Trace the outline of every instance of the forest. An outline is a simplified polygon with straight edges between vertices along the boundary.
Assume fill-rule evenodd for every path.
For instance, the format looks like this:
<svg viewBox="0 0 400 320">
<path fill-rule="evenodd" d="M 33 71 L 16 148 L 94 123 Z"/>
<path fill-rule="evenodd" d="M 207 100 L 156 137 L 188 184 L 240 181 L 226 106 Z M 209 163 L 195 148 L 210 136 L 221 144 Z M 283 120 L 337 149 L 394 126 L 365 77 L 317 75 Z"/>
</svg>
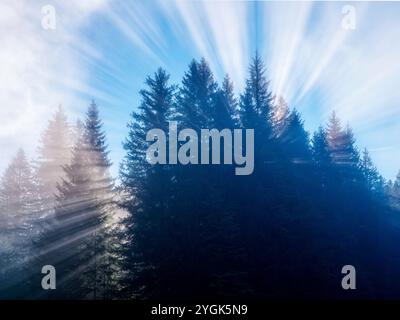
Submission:
<svg viewBox="0 0 400 320">
<path fill-rule="evenodd" d="M 238 95 L 228 75 L 218 84 L 205 59 L 191 61 L 180 84 L 170 83 L 170 75 L 161 68 L 145 79 L 139 106 L 133 106 L 128 126 L 129 132 L 123 143 L 125 155 L 119 166 L 119 177 L 110 175 L 111 162 L 106 135 L 98 106 L 92 100 L 83 119 L 71 125 L 66 111 L 60 106 L 52 116 L 41 138 L 35 159 L 30 160 L 21 148 L 2 174 L 0 184 L 0 299 L 85 299 L 89 300 L 235 298 L 257 299 L 322 298 L 354 299 L 359 298 L 400 298 L 400 171 L 395 181 L 387 181 L 378 172 L 367 149 L 357 146 L 351 126 L 342 123 L 335 113 L 313 133 L 306 132 L 300 112 L 270 91 L 268 74 L 261 57 L 257 53 L 250 63 L 245 89 Z M 155 128 L 167 131 L 174 120 L 180 129 L 190 128 L 200 134 L 201 129 L 254 129 L 254 171 L 248 175 L 234 175 L 236 163 L 219 165 L 150 164 L 146 159 L 146 151 L 151 143 L 146 140 L 146 133 Z M 357 272 L 357 290 L 343 290 L 341 268 L 352 264 Z M 44 265 L 54 266 L 57 276 L 56 290 L 44 290 L 41 284 Z"/>
</svg>

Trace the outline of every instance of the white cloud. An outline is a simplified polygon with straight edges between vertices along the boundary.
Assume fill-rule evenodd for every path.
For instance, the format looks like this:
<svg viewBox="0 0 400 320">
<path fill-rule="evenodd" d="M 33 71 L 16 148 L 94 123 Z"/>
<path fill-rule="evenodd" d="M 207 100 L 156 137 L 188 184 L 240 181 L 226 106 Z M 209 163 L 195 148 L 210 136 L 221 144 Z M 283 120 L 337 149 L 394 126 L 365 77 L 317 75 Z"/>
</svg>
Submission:
<svg viewBox="0 0 400 320">
<path fill-rule="evenodd" d="M 54 108 L 60 103 L 76 114 L 78 106 L 85 108 L 88 101 L 80 101 L 82 96 L 96 97 L 112 106 L 123 96 L 125 100 L 132 94 L 125 80 L 130 78 L 129 72 L 118 61 L 130 55 L 122 55 L 112 45 L 104 46 L 118 59 L 109 59 L 109 52 L 97 48 L 114 40 L 107 38 L 115 32 L 123 35 L 125 42 L 118 42 L 138 60 L 138 65 L 144 73 L 142 52 L 149 65 L 165 65 L 166 61 L 185 66 L 189 61 L 181 61 L 181 48 L 194 57 L 205 56 L 217 77 L 228 71 L 234 81 L 237 91 L 243 87 L 249 61 L 257 47 L 262 54 L 267 65 L 273 91 L 283 95 L 291 106 L 299 108 L 307 123 L 310 115 L 321 114 L 321 119 L 313 119 L 321 123 L 325 122 L 328 114 L 335 108 L 344 122 L 350 121 L 363 147 L 379 148 L 379 143 L 373 139 L 381 133 L 380 144 L 392 145 L 400 126 L 388 126 L 385 122 L 400 118 L 400 93 L 398 89 L 400 65 L 397 61 L 400 54 L 400 28 L 396 21 L 400 6 L 371 3 L 356 3 L 357 30 L 349 31 L 341 28 L 342 3 L 302 2 L 296 3 L 229 1 L 156 1 L 128 3 L 116 0 L 66 1 L 47 1 L 55 6 L 57 14 L 57 30 L 49 31 L 41 28 L 41 7 L 46 2 L 2 0 L 0 4 L 0 120 L 0 172 L 18 146 L 22 146 L 32 153 L 36 146 L 39 134 Z M 99 12 L 108 19 L 110 32 L 104 34 L 90 26 L 96 37 L 96 42 L 86 41 L 79 30 L 89 25 L 92 16 Z M 380 152 L 379 168 L 386 168 L 386 163 L 395 161 L 389 150 Z M 305 101 L 312 95 L 318 95 L 318 105 L 307 105 Z M 88 78 L 88 68 L 94 68 L 93 74 Z M 393 175 L 391 168 L 386 175 Z"/>
<path fill-rule="evenodd" d="M 87 23 L 91 14 L 104 8 L 104 0 L 84 1 L 50 1 L 43 3 L 36 1 L 24 1 L 2 0 L 0 4 L 0 40 L 1 46 L 0 57 L 0 148 L 2 155 L 0 159 L 0 171 L 6 166 L 18 147 L 23 147 L 31 157 L 36 148 L 41 129 L 45 126 L 53 111 L 60 103 L 69 108 L 83 102 L 75 95 L 71 95 L 70 87 L 88 89 L 82 85 L 87 82 L 85 69 L 74 55 L 72 47 L 79 43 L 75 34 L 81 25 Z M 46 30 L 42 28 L 41 21 L 43 17 L 41 10 L 43 5 L 52 4 L 56 10 L 56 30 Z M 86 46 L 81 46 L 82 51 L 94 55 L 100 54 Z"/>
</svg>

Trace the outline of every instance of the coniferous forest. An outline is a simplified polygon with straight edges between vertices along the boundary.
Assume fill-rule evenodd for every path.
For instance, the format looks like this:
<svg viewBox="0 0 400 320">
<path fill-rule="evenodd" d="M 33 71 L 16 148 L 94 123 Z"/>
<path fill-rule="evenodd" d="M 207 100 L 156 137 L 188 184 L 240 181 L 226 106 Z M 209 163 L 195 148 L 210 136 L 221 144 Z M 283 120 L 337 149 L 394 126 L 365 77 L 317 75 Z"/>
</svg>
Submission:
<svg viewBox="0 0 400 320">
<path fill-rule="evenodd" d="M 228 75 L 218 84 L 204 59 L 191 61 L 180 84 L 171 83 L 167 70 L 159 69 L 147 77 L 140 92 L 140 104 L 132 107 L 128 136 L 122 141 L 125 154 L 117 178 L 110 174 L 111 161 L 100 107 L 91 102 L 83 119 L 72 124 L 62 106 L 51 117 L 38 145 L 37 157 L 31 161 L 21 148 L 2 174 L 0 192 L 0 298 L 5 299 L 67 299 L 244 298 L 248 299 L 271 298 L 400 298 L 400 173 L 395 181 L 385 181 L 377 170 L 367 150 L 356 143 L 350 124 L 342 123 L 335 113 L 314 132 L 306 132 L 301 113 L 270 91 L 268 73 L 260 56 L 256 54 L 250 63 L 245 88 L 239 95 Z M 249 175 L 234 175 L 234 164 L 214 165 L 171 164 L 153 165 L 146 160 L 146 151 L 151 143 L 145 140 L 147 132 L 156 127 L 168 133 L 169 121 L 177 121 L 178 129 L 191 128 L 197 132 L 203 128 L 254 129 L 254 172 Z M 347 265 L 355 266 L 357 290 L 343 290 L 341 283 L 344 276 L 341 269 Z M 54 266 L 57 277 L 57 290 L 43 290 L 42 280 L 46 273 L 41 269 L 47 265 Z"/>
</svg>

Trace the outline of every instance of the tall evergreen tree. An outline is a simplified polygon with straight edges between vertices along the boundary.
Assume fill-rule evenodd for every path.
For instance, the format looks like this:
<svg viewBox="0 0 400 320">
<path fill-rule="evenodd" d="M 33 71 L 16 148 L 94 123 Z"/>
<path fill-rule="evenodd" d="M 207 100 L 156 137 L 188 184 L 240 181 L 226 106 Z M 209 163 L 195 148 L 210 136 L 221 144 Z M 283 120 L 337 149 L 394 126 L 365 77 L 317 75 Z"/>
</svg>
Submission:
<svg viewBox="0 0 400 320">
<path fill-rule="evenodd" d="M 287 123 L 285 128 L 282 132 L 280 136 L 280 140 L 282 144 L 286 151 L 286 155 L 291 162 L 296 163 L 305 163 L 310 164 L 311 158 L 311 154 L 309 146 L 309 137 L 308 132 L 304 129 L 303 120 L 302 120 L 299 112 L 295 109 L 291 111 L 286 121 Z"/>
<path fill-rule="evenodd" d="M 262 287 L 272 285 L 270 279 L 266 275 L 273 271 L 271 267 L 270 257 L 278 254 L 278 246 L 274 244 L 277 236 L 283 230 L 279 230 L 277 218 L 286 211 L 280 200 L 289 196 L 288 177 L 282 179 L 281 174 L 285 168 L 280 159 L 279 146 L 273 134 L 273 105 L 274 97 L 270 91 L 264 64 L 260 56 L 256 54 L 249 67 L 249 77 L 240 98 L 239 115 L 242 128 L 249 129 L 254 129 L 254 171 L 252 175 L 240 178 L 240 191 L 236 196 L 241 202 L 239 213 L 240 237 L 243 241 L 244 249 L 248 257 L 245 268 L 253 294 L 260 294 Z M 263 248 L 263 255 L 259 254 L 257 247 Z"/>
<path fill-rule="evenodd" d="M 192 194 L 195 198 L 191 205 L 196 209 L 186 208 L 189 213 L 201 207 L 202 212 L 199 224 L 204 226 L 200 233 L 202 237 L 200 241 L 204 257 L 202 281 L 201 285 L 197 287 L 205 295 L 211 291 L 217 296 L 232 296 L 232 292 L 239 294 L 244 294 L 248 292 L 248 286 L 247 273 L 243 270 L 246 254 L 240 238 L 239 214 L 240 206 L 240 201 L 238 197 L 233 200 L 233 195 L 238 194 L 240 189 L 236 184 L 233 173 L 234 169 L 231 164 L 220 167 L 201 168 L 201 177 L 197 179 L 204 190 L 210 189 L 207 204 L 197 200 L 196 194 Z M 211 127 L 221 130 L 239 128 L 238 103 L 234 93 L 233 84 L 227 74 L 215 95 Z M 226 140 L 221 139 L 220 150 L 220 156 L 224 156 Z M 231 145 L 233 155 L 233 149 Z"/>
<path fill-rule="evenodd" d="M 360 178 L 359 165 L 359 159 L 360 159 L 358 151 L 355 145 L 355 141 L 353 133 L 350 127 L 347 125 L 344 131 L 341 126 L 340 121 L 337 117 L 335 112 L 333 112 L 329 121 L 327 128 L 327 139 L 331 158 L 337 169 L 339 174 L 347 181 L 355 182 L 356 180 Z"/>
<path fill-rule="evenodd" d="M 242 123 L 245 128 L 257 128 L 261 135 L 263 135 L 265 139 L 269 139 L 272 132 L 272 112 L 273 100 L 274 98 L 272 94 L 269 90 L 269 82 L 266 78 L 264 64 L 260 56 L 257 53 L 251 64 L 249 70 L 250 75 L 246 83 L 246 87 L 241 99 L 240 115 Z"/>
<path fill-rule="evenodd" d="M 384 192 L 384 181 L 382 177 L 375 166 L 367 149 L 365 147 L 362 154 L 361 164 L 360 164 L 363 177 L 365 185 L 366 185 L 367 189 L 376 195 L 382 196 Z"/>
<path fill-rule="evenodd" d="M 229 208 L 224 205 L 232 193 L 234 187 L 227 175 L 233 172 L 232 167 L 194 166 L 178 166 L 176 173 L 178 193 L 173 205 L 173 211 L 179 218 L 179 227 L 176 231 L 178 238 L 182 244 L 179 248 L 181 256 L 176 262 L 185 259 L 179 266 L 181 270 L 179 279 L 175 279 L 176 283 L 175 295 L 184 296 L 188 293 L 186 283 L 191 280 L 198 296 L 206 296 L 214 291 L 218 294 L 225 294 L 229 291 L 227 283 L 241 283 L 243 279 L 237 280 L 237 267 L 240 263 L 242 250 L 236 239 L 239 237 L 238 230 L 237 212 L 239 208 L 235 199 L 230 203 Z M 237 119 L 235 115 L 236 103 L 233 92 L 233 87 L 230 81 L 226 76 L 221 89 L 216 83 L 207 63 L 203 58 L 200 62 L 192 61 L 184 78 L 177 99 L 178 118 L 182 127 L 188 127 L 194 129 L 200 137 L 201 128 L 234 128 L 237 124 Z M 193 113 L 187 106 L 196 106 L 197 112 Z M 192 252 L 196 252 L 196 257 L 191 257 Z M 231 290 L 242 290 L 242 288 L 236 288 Z M 191 118 L 191 122 L 184 120 Z M 236 277 L 236 282 L 231 277 Z"/>
<path fill-rule="evenodd" d="M 393 185 L 393 188 L 394 192 L 400 194 L 400 170 L 396 177 L 396 179 Z"/>
<path fill-rule="evenodd" d="M 323 127 L 319 127 L 317 131 L 313 135 L 311 144 L 312 146 L 312 156 L 313 160 L 316 170 L 317 179 L 321 182 L 320 186 L 323 190 L 326 189 L 329 182 L 332 166 L 332 161 L 330 156 L 329 147 L 327 139 L 327 133 Z"/>
<path fill-rule="evenodd" d="M 0 248 L 0 269 L 3 274 L 0 274 L 0 288 L 5 285 L 10 286 L 7 290 L 12 298 L 14 293 L 12 287 L 22 288 L 21 284 L 24 280 L 23 274 L 25 267 L 32 252 L 32 239 L 37 235 L 36 222 L 40 213 L 36 210 L 40 205 L 40 198 L 38 194 L 38 185 L 31 166 L 23 150 L 19 149 L 12 161 L 3 174 L 0 187 L 0 241 L 2 244 Z"/>
<path fill-rule="evenodd" d="M 15 157 L 5 171 L 1 180 L 0 194 L 1 204 L 0 202 L 2 218 L 9 223 L 2 224 L 3 228 L 13 233 L 13 237 L 26 237 L 28 233 L 31 234 L 32 222 L 35 218 L 37 204 L 39 200 L 37 185 L 37 179 L 35 179 L 32 167 L 27 159 L 23 150 L 19 149 Z"/>
<path fill-rule="evenodd" d="M 190 128 L 197 130 L 210 127 L 212 119 L 215 95 L 217 91 L 217 85 L 207 62 L 206 62 L 204 58 L 198 62 L 194 60 L 189 64 L 189 69 L 185 74 L 177 98 L 177 109 L 178 115 L 177 119 L 183 128 Z"/>
<path fill-rule="evenodd" d="M 127 273 L 124 281 L 126 285 L 123 294 L 129 297 L 137 296 L 142 297 L 149 297 L 160 296 L 162 290 L 170 290 L 170 274 L 174 271 L 168 268 L 168 262 L 173 263 L 171 255 L 179 244 L 173 241 L 173 225 L 174 213 L 170 211 L 171 193 L 174 187 L 174 178 L 171 174 L 169 166 L 150 165 L 146 160 L 146 151 L 150 144 L 146 139 L 147 132 L 151 129 L 160 129 L 167 133 L 169 116 L 174 104 L 174 86 L 169 85 L 169 76 L 163 69 L 158 69 L 154 76 L 146 79 L 147 88 L 140 91 L 141 101 L 138 112 L 131 115 L 133 119 L 129 124 L 129 135 L 123 146 L 127 153 L 121 167 L 121 177 L 125 195 L 123 205 L 129 213 L 124 222 L 124 228 L 126 232 L 126 244 L 124 252 L 124 262 Z M 159 149 L 158 152 L 166 152 Z M 187 95 L 191 94 L 188 90 Z"/>
<path fill-rule="evenodd" d="M 65 175 L 63 168 L 65 165 L 69 164 L 71 158 L 72 142 L 71 130 L 67 120 L 67 116 L 64 110 L 60 105 L 50 121 L 42 135 L 41 144 L 38 150 L 38 158 L 36 161 L 36 167 L 37 175 L 41 182 L 41 193 L 43 198 L 48 206 L 48 210 L 53 209 L 54 205 L 55 195 L 57 191 L 57 183 L 61 182 Z"/>
<path fill-rule="evenodd" d="M 283 97 L 279 97 L 277 103 L 273 104 L 272 111 L 272 116 L 273 132 L 275 137 L 279 138 L 283 133 L 287 125 L 287 121 L 288 121 L 290 115 L 290 111 L 287 103 L 284 99 Z"/>
<path fill-rule="evenodd" d="M 79 126 L 77 140 L 73 149 L 71 164 L 64 166 L 65 178 L 57 187 L 58 191 L 54 216 L 50 222 L 49 229 L 44 234 L 39 244 L 41 250 L 39 259 L 43 263 L 55 266 L 58 274 L 58 287 L 56 292 L 48 297 L 74 298 L 78 297 L 98 299 L 103 298 L 107 289 L 106 284 L 110 282 L 107 277 L 111 267 L 109 258 L 112 253 L 106 251 L 108 238 L 108 230 L 111 217 L 114 211 L 113 183 L 109 173 L 110 162 L 108 156 L 105 134 L 103 130 L 97 105 L 93 102 L 88 109 L 84 124 Z"/>
<path fill-rule="evenodd" d="M 214 99 L 215 105 L 213 109 L 213 121 L 214 127 L 220 130 L 226 128 L 232 128 L 238 126 L 237 110 L 238 104 L 237 100 L 234 94 L 233 85 L 228 75 L 226 75 L 223 81 L 221 88 L 217 90 L 216 94 Z"/>
<path fill-rule="evenodd" d="M 388 192 L 387 192 L 389 196 L 390 202 L 391 205 L 398 210 L 400 210 L 400 171 L 399 171 L 394 182 L 390 183 L 389 184 L 388 188 Z"/>
<path fill-rule="evenodd" d="M 324 128 L 320 126 L 316 132 L 314 134 L 312 140 L 312 149 L 313 159 L 317 167 L 321 169 L 325 169 L 326 170 L 331 164 L 331 160 L 330 156 L 329 149 L 326 132 Z"/>
</svg>

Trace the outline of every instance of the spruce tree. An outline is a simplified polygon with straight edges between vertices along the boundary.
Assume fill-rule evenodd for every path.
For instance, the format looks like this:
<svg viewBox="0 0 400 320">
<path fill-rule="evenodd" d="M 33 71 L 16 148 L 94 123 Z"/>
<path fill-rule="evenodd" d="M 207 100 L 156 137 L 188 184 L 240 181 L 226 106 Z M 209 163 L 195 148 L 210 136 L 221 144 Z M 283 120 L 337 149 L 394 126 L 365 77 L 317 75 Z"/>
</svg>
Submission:
<svg viewBox="0 0 400 320">
<path fill-rule="evenodd" d="M 396 193 L 400 194 L 400 170 L 396 177 L 396 179 L 393 184 L 393 191 Z"/>
<path fill-rule="evenodd" d="M 365 147 L 362 154 L 361 164 L 360 164 L 364 182 L 368 190 L 377 196 L 383 196 L 384 190 L 384 181 L 382 177 L 375 166 L 367 149 Z"/>
<path fill-rule="evenodd" d="M 201 168 L 202 176 L 198 180 L 204 190 L 209 190 L 207 205 L 202 201 L 193 200 L 193 206 L 202 208 L 203 213 L 201 219 L 205 229 L 201 233 L 202 237 L 202 249 L 208 252 L 204 256 L 204 272 L 207 276 L 202 275 L 203 282 L 200 289 L 205 293 L 212 292 L 216 296 L 226 297 L 232 296 L 232 292 L 241 295 L 249 292 L 247 274 L 243 268 L 247 256 L 240 238 L 239 214 L 240 200 L 234 196 L 240 193 L 240 189 L 236 184 L 233 165 L 224 165 L 224 166 Z M 211 126 L 220 130 L 239 128 L 238 109 L 238 103 L 234 93 L 233 84 L 227 74 L 215 95 Z M 224 142 L 220 146 L 220 156 L 224 155 Z M 192 211 L 189 207 L 187 211 Z"/>
<path fill-rule="evenodd" d="M 40 215 L 40 198 L 38 192 L 38 184 L 33 169 L 26 156 L 23 150 L 19 149 L 9 166 L 6 169 L 1 179 L 0 190 L 0 240 L 1 244 L 0 251 L 0 268 L 1 272 L 0 277 L 0 293 L 8 294 L 4 298 L 20 297 L 23 295 L 26 269 L 25 271 L 26 266 L 32 253 L 32 241 L 37 235 L 37 221 Z M 4 286 L 8 286 L 7 290 L 2 290 Z"/>
<path fill-rule="evenodd" d="M 239 236 L 238 219 L 237 215 L 239 210 L 238 198 L 227 203 L 231 198 L 235 188 L 232 180 L 233 168 L 228 166 L 192 166 L 188 165 L 176 167 L 176 176 L 178 193 L 173 204 L 173 211 L 179 222 L 176 234 L 181 243 L 179 247 L 184 263 L 180 263 L 181 274 L 175 281 L 175 295 L 184 296 L 188 293 L 187 282 L 191 281 L 197 296 L 206 296 L 213 292 L 217 295 L 229 295 L 230 289 L 242 291 L 243 276 L 237 271 L 243 257 L 243 251 L 238 241 Z M 232 129 L 237 126 L 236 105 L 236 100 L 233 93 L 233 85 L 226 76 L 221 88 L 219 88 L 207 64 L 203 58 L 200 62 L 192 61 L 181 85 L 176 102 L 178 113 L 177 117 L 181 126 L 193 128 L 200 137 L 200 129 L 213 128 L 223 129 L 228 128 Z M 196 106 L 194 114 L 188 106 Z M 235 283 L 238 287 L 233 289 Z M 223 147 L 221 142 L 221 151 Z"/>
<path fill-rule="evenodd" d="M 328 145 L 328 149 L 333 162 L 336 163 L 340 163 L 342 155 L 340 153 L 343 148 L 344 141 L 343 136 L 343 132 L 341 124 L 339 119 L 336 115 L 336 111 L 333 111 L 327 125 L 326 132 L 327 139 Z"/>
<path fill-rule="evenodd" d="M 189 69 L 185 74 L 177 97 L 176 110 L 178 113 L 177 119 L 181 128 L 191 128 L 197 131 L 201 129 L 210 127 L 212 120 L 214 101 L 217 90 L 217 85 L 207 62 L 206 62 L 204 58 L 198 62 L 194 60 L 189 64 Z"/>
<path fill-rule="evenodd" d="M 225 128 L 229 128 L 238 127 L 238 123 L 237 112 L 238 103 L 236 98 L 234 94 L 233 85 L 228 75 L 226 75 L 223 81 L 221 88 L 217 90 L 214 100 L 215 105 L 213 109 L 213 122 L 214 128 L 221 130 Z"/>
<path fill-rule="evenodd" d="M 169 116 L 174 105 L 174 97 L 175 87 L 169 84 L 169 75 L 162 69 L 158 69 L 153 77 L 147 77 L 146 82 L 147 88 L 140 91 L 141 101 L 138 112 L 132 113 L 132 120 L 129 124 L 129 134 L 124 144 L 126 155 L 121 167 L 121 177 L 124 196 L 122 203 L 128 214 L 123 223 L 126 234 L 124 250 L 124 265 L 127 272 L 124 280 L 125 286 L 122 293 L 128 297 L 153 297 L 158 296 L 171 289 L 171 275 L 173 271 L 174 253 L 179 244 L 174 241 L 172 225 L 176 214 L 171 209 L 172 194 L 175 178 L 171 173 L 170 166 L 150 165 L 146 159 L 146 151 L 150 144 L 146 139 L 147 132 L 152 129 L 161 129 L 167 132 Z"/>
<path fill-rule="evenodd" d="M 33 233 L 32 224 L 36 217 L 35 216 L 39 199 L 37 185 L 37 180 L 34 175 L 32 167 L 27 159 L 24 151 L 20 148 L 11 163 L 6 169 L 1 180 L 0 194 L 1 204 L 1 214 L 3 219 L 8 222 L 1 226 L 5 230 L 12 233 L 12 238 L 26 238 Z"/>
<path fill-rule="evenodd" d="M 313 158 L 314 162 L 319 169 L 324 169 L 326 170 L 331 164 L 331 159 L 329 151 L 329 148 L 327 140 L 327 136 L 326 132 L 324 128 L 320 126 L 317 131 L 313 135 L 311 144 L 312 146 L 312 150 Z"/>
<path fill-rule="evenodd" d="M 243 92 L 240 97 L 239 116 L 242 129 L 254 129 L 254 171 L 252 175 L 240 178 L 240 191 L 235 197 L 239 199 L 241 204 L 239 211 L 240 239 L 247 239 L 243 243 L 245 252 L 248 257 L 244 269 L 249 279 L 251 291 L 258 293 L 262 291 L 262 287 L 271 285 L 267 275 L 271 271 L 270 257 L 278 254 L 278 247 L 273 239 L 280 231 L 278 227 L 277 217 L 282 216 L 285 209 L 280 199 L 288 197 L 288 178 L 283 179 L 279 178 L 285 167 L 279 159 L 278 144 L 273 134 L 273 104 L 274 98 L 269 88 L 269 82 L 267 78 L 264 64 L 260 56 L 256 54 L 249 67 L 249 75 Z M 263 255 L 254 249 L 258 246 L 263 248 Z"/>
<path fill-rule="evenodd" d="M 289 119 L 290 111 L 287 102 L 285 101 L 283 97 L 279 97 L 278 102 L 272 106 L 272 115 L 273 133 L 276 138 L 279 138 L 283 133 L 287 125 L 288 117 Z"/>
<path fill-rule="evenodd" d="M 319 127 L 317 131 L 314 134 L 311 141 L 312 149 L 311 147 L 313 161 L 316 171 L 316 175 L 320 183 L 321 190 L 325 190 L 328 186 L 330 179 L 332 162 L 330 154 L 329 149 L 327 138 L 327 133 L 323 127 Z"/>
<path fill-rule="evenodd" d="M 47 205 L 47 211 L 51 211 L 54 206 L 55 195 L 57 191 L 57 183 L 61 182 L 65 175 L 63 168 L 65 165 L 69 164 L 71 158 L 72 142 L 71 130 L 67 120 L 67 116 L 64 110 L 60 105 L 50 121 L 48 123 L 47 127 L 43 133 L 41 139 L 41 144 L 38 150 L 38 158 L 36 161 L 36 167 L 37 175 L 40 180 L 41 184 L 40 192 L 44 201 Z"/>
<path fill-rule="evenodd" d="M 266 78 L 264 64 L 260 56 L 257 53 L 249 68 L 249 77 L 246 82 L 246 86 L 244 92 L 241 97 L 240 116 L 242 124 L 246 128 L 256 128 L 260 135 L 264 137 L 264 139 L 269 139 L 272 133 L 272 120 L 273 96 L 269 89 L 269 82 Z"/>
<path fill-rule="evenodd" d="M 89 296 L 94 299 L 103 299 L 107 296 L 107 291 L 112 290 L 113 265 L 115 261 L 115 252 L 110 251 L 112 247 L 112 240 L 111 233 L 114 222 L 116 210 L 113 179 L 111 178 L 109 170 L 112 164 L 109 159 L 109 153 L 105 134 L 97 105 L 93 100 L 88 109 L 84 125 L 83 137 L 89 162 L 88 167 L 90 176 L 90 191 L 92 194 L 94 204 L 93 208 L 97 217 L 91 219 L 96 227 L 93 230 L 91 237 L 85 244 L 84 250 L 90 252 L 91 261 L 83 275 L 85 281 L 84 285 L 89 292 Z M 85 259 L 89 259 L 85 253 Z M 85 210 L 90 211 L 89 207 Z"/>
<path fill-rule="evenodd" d="M 399 171 L 394 182 L 390 183 L 389 184 L 388 188 L 388 192 L 387 192 L 389 196 L 391 206 L 396 209 L 399 210 L 400 210 L 400 171 Z"/>
<path fill-rule="evenodd" d="M 289 115 L 286 120 L 287 123 L 285 128 L 282 132 L 279 139 L 283 146 L 282 146 L 285 150 L 285 154 L 288 159 L 293 163 L 310 164 L 311 156 L 310 148 L 309 143 L 309 137 L 308 133 L 304 128 L 303 121 L 299 112 L 295 108 Z"/>
<path fill-rule="evenodd" d="M 109 236 L 108 231 L 111 219 L 114 212 L 113 183 L 109 173 L 110 162 L 108 156 L 105 134 L 103 130 L 97 106 L 93 101 L 87 112 L 85 122 L 78 126 L 76 142 L 72 152 L 72 159 L 70 164 L 63 167 L 65 176 L 62 182 L 58 184 L 54 217 L 50 220 L 48 228 L 44 233 L 39 245 L 41 250 L 39 260 L 45 264 L 51 264 L 56 268 L 58 276 L 58 287 L 56 293 L 49 293 L 49 297 L 66 298 L 88 298 L 95 299 L 104 298 L 107 280 L 105 276 L 111 267 L 109 257 L 112 253 L 106 251 Z"/>
<path fill-rule="evenodd" d="M 352 130 L 348 124 L 345 129 L 342 129 L 340 121 L 337 117 L 335 112 L 333 112 L 327 126 L 327 137 L 329 150 L 331 158 L 335 166 L 337 171 L 343 180 L 349 182 L 357 182 L 360 178 L 359 161 L 360 157 L 356 146 L 355 145 L 355 139 Z"/>
</svg>

